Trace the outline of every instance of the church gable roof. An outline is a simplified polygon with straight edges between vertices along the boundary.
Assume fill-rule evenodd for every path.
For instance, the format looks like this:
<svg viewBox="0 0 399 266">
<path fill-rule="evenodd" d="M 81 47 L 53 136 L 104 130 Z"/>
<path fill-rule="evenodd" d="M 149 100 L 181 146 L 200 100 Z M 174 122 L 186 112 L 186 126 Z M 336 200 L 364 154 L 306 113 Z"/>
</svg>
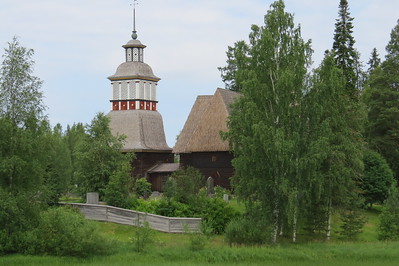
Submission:
<svg viewBox="0 0 399 266">
<path fill-rule="evenodd" d="M 235 92 L 229 91 L 222 89 L 217 89 L 213 96 L 199 96 L 194 104 L 189 116 L 174 148 L 175 153 L 207 152 L 220 151 L 229 151 L 229 146 L 227 141 L 223 141 L 220 136 L 220 131 L 227 131 L 227 119 L 231 111 L 229 106 L 232 104 L 239 94 Z"/>
</svg>

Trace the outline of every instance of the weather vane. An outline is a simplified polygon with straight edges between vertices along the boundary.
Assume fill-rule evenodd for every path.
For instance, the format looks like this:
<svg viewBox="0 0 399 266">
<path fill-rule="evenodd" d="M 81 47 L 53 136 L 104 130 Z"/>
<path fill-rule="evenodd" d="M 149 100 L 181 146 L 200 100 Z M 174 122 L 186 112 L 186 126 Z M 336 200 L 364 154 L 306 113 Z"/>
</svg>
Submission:
<svg viewBox="0 0 399 266">
<path fill-rule="evenodd" d="M 133 39 L 137 39 L 136 26 L 136 18 L 135 9 L 137 4 L 138 6 L 138 0 L 133 0 L 133 3 L 130 5 L 133 6 L 133 30 L 132 37 Z"/>
</svg>

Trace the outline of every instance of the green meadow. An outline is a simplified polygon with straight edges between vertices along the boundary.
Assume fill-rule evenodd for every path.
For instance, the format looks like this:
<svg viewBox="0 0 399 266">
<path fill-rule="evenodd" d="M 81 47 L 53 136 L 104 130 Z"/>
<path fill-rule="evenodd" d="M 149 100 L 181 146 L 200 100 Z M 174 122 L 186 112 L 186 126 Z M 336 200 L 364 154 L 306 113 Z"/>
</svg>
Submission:
<svg viewBox="0 0 399 266">
<path fill-rule="evenodd" d="M 190 236 L 186 234 L 169 234 L 157 232 L 153 232 L 153 243 L 141 253 L 135 252 L 131 240 L 137 228 L 130 226 L 107 223 L 95 222 L 102 233 L 114 241 L 114 254 L 107 256 L 95 256 L 88 258 L 41 256 L 11 255 L 0 257 L 0 265 L 360 265 L 364 266 L 371 265 L 399 265 L 399 242 L 382 242 L 377 240 L 376 226 L 378 221 L 378 208 L 365 212 L 368 220 L 357 242 L 343 242 L 335 239 L 328 243 L 322 242 L 300 243 L 286 243 L 273 246 L 245 247 L 231 247 L 224 241 L 223 236 L 215 236 L 211 238 L 204 249 L 199 251 L 191 251 L 190 246 Z"/>
</svg>

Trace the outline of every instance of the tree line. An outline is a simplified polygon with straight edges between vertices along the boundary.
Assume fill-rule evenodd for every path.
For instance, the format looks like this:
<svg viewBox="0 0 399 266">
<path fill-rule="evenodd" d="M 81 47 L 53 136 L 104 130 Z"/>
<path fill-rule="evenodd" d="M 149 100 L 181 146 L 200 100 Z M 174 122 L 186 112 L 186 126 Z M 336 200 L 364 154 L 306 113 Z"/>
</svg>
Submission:
<svg viewBox="0 0 399 266">
<path fill-rule="evenodd" d="M 295 26 L 293 14 L 285 12 L 285 2 L 280 0 L 273 3 L 264 18 L 264 26 L 252 25 L 248 41 L 239 41 L 227 49 L 227 65 L 220 68 L 222 78 L 228 89 L 240 92 L 242 96 L 232 105 L 232 114 L 228 121 L 228 132 L 222 132 L 222 137 L 229 141 L 234 156 L 233 163 L 235 174 L 232 179 L 235 192 L 246 204 L 248 215 L 235 223 L 233 230 L 250 226 L 259 233 L 251 232 L 253 236 L 265 236 L 257 242 L 277 243 L 284 236 L 296 241 L 298 232 L 318 238 L 330 239 L 334 215 L 341 217 L 341 237 L 353 239 L 359 233 L 365 221 L 359 210 L 364 204 L 383 203 L 390 194 L 393 199 L 398 198 L 396 186 L 398 178 L 399 130 L 399 24 L 392 30 L 391 39 L 386 47 L 387 55 L 382 64 L 377 51 L 373 49 L 367 72 L 362 69 L 359 52 L 354 48 L 353 25 L 347 0 L 340 0 L 338 16 L 336 21 L 332 49 L 326 51 L 322 63 L 315 69 L 311 69 L 312 42 L 303 40 L 300 26 Z M 386 235 L 399 235 L 391 226 Z"/>
</svg>

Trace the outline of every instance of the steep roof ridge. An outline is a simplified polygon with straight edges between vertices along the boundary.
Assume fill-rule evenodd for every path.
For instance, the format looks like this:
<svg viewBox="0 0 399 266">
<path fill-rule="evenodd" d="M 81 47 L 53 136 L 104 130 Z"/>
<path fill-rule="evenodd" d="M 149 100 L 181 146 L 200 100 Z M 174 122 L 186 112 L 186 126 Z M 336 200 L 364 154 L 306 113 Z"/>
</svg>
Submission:
<svg viewBox="0 0 399 266">
<path fill-rule="evenodd" d="M 187 149 L 190 145 L 191 139 L 198 126 L 199 122 L 202 118 L 203 114 L 208 107 L 210 103 L 213 96 L 211 95 L 199 95 L 196 99 L 183 128 L 173 150 L 174 153 L 181 153 L 188 152 Z"/>
<path fill-rule="evenodd" d="M 218 87 L 215 94 L 218 93 L 220 94 L 223 100 L 227 110 L 229 116 L 231 113 L 231 106 L 235 101 L 241 94 L 241 93 L 225 89 L 219 88 Z"/>
</svg>

